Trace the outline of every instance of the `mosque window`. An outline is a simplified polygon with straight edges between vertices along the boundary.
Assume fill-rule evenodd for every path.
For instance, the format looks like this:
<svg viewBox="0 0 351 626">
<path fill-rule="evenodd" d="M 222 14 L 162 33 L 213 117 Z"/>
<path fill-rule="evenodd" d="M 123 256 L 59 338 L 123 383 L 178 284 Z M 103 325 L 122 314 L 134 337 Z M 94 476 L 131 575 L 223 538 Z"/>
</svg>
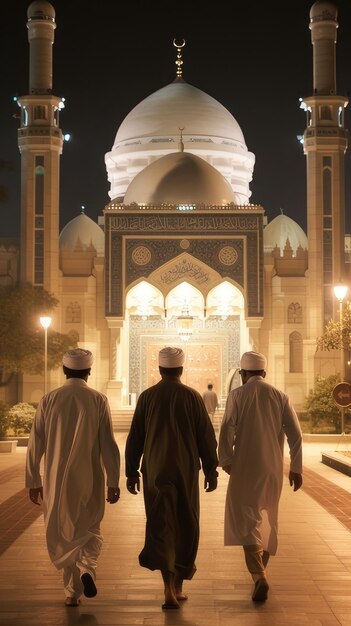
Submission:
<svg viewBox="0 0 351 626">
<path fill-rule="evenodd" d="M 34 233 L 34 285 L 43 285 L 44 281 L 44 183 L 45 177 L 44 160 L 44 156 L 40 155 L 35 155 L 35 210 Z"/>
<path fill-rule="evenodd" d="M 302 335 L 295 331 L 289 335 L 289 369 L 290 373 L 301 373 L 303 370 L 303 344 Z"/>
<path fill-rule="evenodd" d="M 72 301 L 74 302 L 70 302 L 66 308 L 66 323 L 80 323 L 81 321 L 81 308 L 80 304 L 76 301 Z"/>
<path fill-rule="evenodd" d="M 312 124 L 312 111 L 311 107 L 307 107 L 307 125 L 309 128 Z"/>
<path fill-rule="evenodd" d="M 332 111 L 330 106 L 325 106 L 325 105 L 320 107 L 320 119 L 323 120 L 332 120 Z"/>
<path fill-rule="evenodd" d="M 44 235 L 43 230 L 35 230 L 34 243 L 34 285 L 43 285 L 44 279 Z"/>
<path fill-rule="evenodd" d="M 298 303 L 291 303 L 288 307 L 288 323 L 302 323 L 303 319 L 302 318 L 302 308 L 300 304 Z"/>
<path fill-rule="evenodd" d="M 332 249 L 332 230 L 324 230 L 323 233 L 323 279 L 324 285 L 331 285 L 333 281 L 333 272 Z"/>
<path fill-rule="evenodd" d="M 23 115 L 23 124 L 24 126 L 28 126 L 28 111 L 26 107 L 24 105 L 22 109 Z"/>
<path fill-rule="evenodd" d="M 340 106 L 339 105 L 338 114 L 338 123 L 339 127 L 343 127 L 343 123 L 344 121 L 343 115 L 344 107 Z"/>
<path fill-rule="evenodd" d="M 323 215 L 331 215 L 332 211 L 331 206 L 332 208 L 331 181 L 331 169 L 328 167 L 324 167 L 323 170 Z M 323 166 L 324 164 L 324 159 L 330 159 L 330 157 L 323 157 Z"/>
<path fill-rule="evenodd" d="M 34 120 L 46 120 L 47 118 L 47 107 L 43 105 L 36 105 L 34 108 Z"/>
</svg>

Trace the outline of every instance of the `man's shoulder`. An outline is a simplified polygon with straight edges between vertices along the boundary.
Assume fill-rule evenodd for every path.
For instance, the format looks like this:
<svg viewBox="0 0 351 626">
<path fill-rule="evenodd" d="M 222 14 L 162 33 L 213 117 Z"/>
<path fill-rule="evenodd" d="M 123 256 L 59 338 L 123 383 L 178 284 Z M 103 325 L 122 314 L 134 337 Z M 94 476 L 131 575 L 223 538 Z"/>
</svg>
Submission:
<svg viewBox="0 0 351 626">
<path fill-rule="evenodd" d="M 85 384 L 81 384 L 81 379 L 70 379 L 70 385 L 67 384 L 68 381 L 61 387 L 58 390 L 59 393 L 62 390 L 70 390 L 74 393 L 80 393 L 86 396 L 93 397 L 97 399 L 100 399 L 105 402 L 108 402 L 107 396 L 103 393 L 95 388 L 91 387 L 84 381 Z"/>
</svg>

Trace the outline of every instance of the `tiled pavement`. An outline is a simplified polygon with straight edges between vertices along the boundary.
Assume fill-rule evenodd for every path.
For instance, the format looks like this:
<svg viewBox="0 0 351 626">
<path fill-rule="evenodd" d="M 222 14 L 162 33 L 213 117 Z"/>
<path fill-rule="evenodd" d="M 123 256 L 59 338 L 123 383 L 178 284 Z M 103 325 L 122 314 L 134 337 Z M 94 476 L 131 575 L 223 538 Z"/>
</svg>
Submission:
<svg viewBox="0 0 351 626">
<path fill-rule="evenodd" d="M 351 625 L 351 479 L 320 463 L 321 451 L 336 448 L 333 444 L 306 443 L 304 447 L 305 472 L 303 489 L 294 494 L 285 478 L 280 509 L 279 547 L 277 556 L 271 559 L 268 570 L 270 591 L 266 604 L 254 605 L 251 600 L 252 583 L 246 570 L 241 547 L 223 547 L 223 513 L 227 478 L 221 471 L 217 492 L 201 494 L 201 534 L 196 576 L 185 586 L 190 598 L 179 611 L 163 612 L 161 606 L 163 597 L 160 574 L 139 567 L 138 554 L 142 546 L 144 530 L 143 495 L 133 496 L 126 491 L 123 478 L 121 500 L 115 505 L 107 505 L 103 526 L 105 539 L 98 567 L 98 596 L 93 599 L 84 599 L 78 608 L 65 608 L 60 575 L 49 562 L 45 545 L 41 509 L 31 504 L 23 487 L 25 449 L 20 448 L 14 453 L 0 454 L 0 625 L 7 626 L 91 626 L 163 625 L 180 626 L 318 626 Z M 125 436 L 120 435 L 117 440 L 123 453 Z"/>
</svg>

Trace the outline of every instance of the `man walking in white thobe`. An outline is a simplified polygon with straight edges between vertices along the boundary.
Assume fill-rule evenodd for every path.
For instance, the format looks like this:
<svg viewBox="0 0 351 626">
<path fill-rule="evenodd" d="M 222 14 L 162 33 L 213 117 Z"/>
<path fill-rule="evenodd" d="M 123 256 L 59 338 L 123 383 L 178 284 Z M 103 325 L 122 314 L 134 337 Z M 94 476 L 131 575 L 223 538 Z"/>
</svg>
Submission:
<svg viewBox="0 0 351 626">
<path fill-rule="evenodd" d="M 266 567 L 270 555 L 276 554 L 277 544 L 278 510 L 283 480 L 284 440 L 286 435 L 290 453 L 290 464 L 289 481 L 295 492 L 302 486 L 302 435 L 297 416 L 287 395 L 265 381 L 266 357 L 258 352 L 247 352 L 242 355 L 240 373 L 243 385 L 231 391 L 228 397 L 219 437 L 219 464 L 230 476 L 227 492 L 225 512 L 225 545 L 242 545 L 244 549 L 246 564 L 255 584 L 252 599 L 256 601 L 266 601 L 269 587 L 266 577 Z"/>
<path fill-rule="evenodd" d="M 113 434 L 110 410 L 107 399 L 103 394 L 88 387 L 87 382 L 93 360 L 92 352 L 77 348 L 66 353 L 63 357 L 63 370 L 67 379 L 64 385 L 46 394 L 39 403 L 30 436 L 27 453 L 26 483 L 31 501 L 36 504 L 43 500 L 47 547 L 50 558 L 57 569 L 63 569 L 63 579 L 67 606 L 77 606 L 82 592 L 88 598 L 97 594 L 95 569 L 103 540 L 99 525 L 103 517 L 105 504 L 105 481 L 104 468 L 106 473 L 107 501 L 112 504 L 119 500 L 120 454 Z M 40 475 L 40 463 L 45 454 L 43 484 Z"/>
</svg>

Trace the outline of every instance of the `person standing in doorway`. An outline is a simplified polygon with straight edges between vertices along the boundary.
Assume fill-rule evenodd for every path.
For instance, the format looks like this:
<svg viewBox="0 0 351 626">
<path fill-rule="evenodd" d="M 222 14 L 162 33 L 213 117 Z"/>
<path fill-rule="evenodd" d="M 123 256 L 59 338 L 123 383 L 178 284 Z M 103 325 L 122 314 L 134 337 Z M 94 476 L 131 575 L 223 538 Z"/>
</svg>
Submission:
<svg viewBox="0 0 351 626">
<path fill-rule="evenodd" d="M 67 607 L 78 606 L 80 596 L 93 597 L 97 594 L 95 569 L 103 540 L 100 527 L 105 505 L 104 498 L 105 468 L 107 489 L 107 501 L 112 504 L 119 500 L 120 454 L 113 434 L 109 403 L 104 395 L 88 387 L 87 383 L 94 357 L 90 351 L 78 348 L 66 352 L 63 357 L 63 370 L 67 380 L 64 385 L 44 395 L 38 406 L 28 444 L 26 467 L 26 485 L 29 489 L 30 500 L 37 505 L 43 501 L 47 548 L 50 558 L 57 569 L 63 569 L 63 580 Z M 40 463 L 45 454 L 43 484 L 40 475 Z"/>
<path fill-rule="evenodd" d="M 175 347 L 165 347 L 159 353 L 159 369 L 162 380 L 143 392 L 139 397 L 126 443 L 125 457 L 126 461 L 127 490 L 134 495 L 140 490 L 139 466 L 142 457 L 141 469 L 146 515 L 145 544 L 139 556 L 140 565 L 151 570 L 160 570 L 163 578 L 165 599 L 162 609 L 179 609 L 179 602 L 188 599 L 183 592 L 183 580 L 192 578 L 196 570 L 195 563 L 199 540 L 199 472 L 201 465 L 205 476 L 204 487 L 207 493 L 217 488 L 217 445 L 214 430 L 199 393 L 193 389 L 182 384 L 180 380 L 183 371 L 184 351 Z"/>
<path fill-rule="evenodd" d="M 213 384 L 209 383 L 207 386 L 207 389 L 202 395 L 203 400 L 207 411 L 211 419 L 211 420 L 213 424 L 214 416 L 215 412 L 218 407 L 218 399 L 217 395 L 213 389 Z"/>
<path fill-rule="evenodd" d="M 243 545 L 246 564 L 254 582 L 253 601 L 266 601 L 269 588 L 266 576 L 266 568 L 270 555 L 275 555 L 277 550 L 278 507 L 283 483 L 284 441 L 286 435 L 290 453 L 289 481 L 295 492 L 302 486 L 302 436 L 298 418 L 287 395 L 264 380 L 266 373 L 266 357 L 262 354 L 253 351 L 244 353 L 241 359 L 240 373 L 243 385 L 233 390 L 229 393 L 220 430 L 219 443 L 219 464 L 230 477 L 226 495 L 224 545 Z"/>
</svg>

